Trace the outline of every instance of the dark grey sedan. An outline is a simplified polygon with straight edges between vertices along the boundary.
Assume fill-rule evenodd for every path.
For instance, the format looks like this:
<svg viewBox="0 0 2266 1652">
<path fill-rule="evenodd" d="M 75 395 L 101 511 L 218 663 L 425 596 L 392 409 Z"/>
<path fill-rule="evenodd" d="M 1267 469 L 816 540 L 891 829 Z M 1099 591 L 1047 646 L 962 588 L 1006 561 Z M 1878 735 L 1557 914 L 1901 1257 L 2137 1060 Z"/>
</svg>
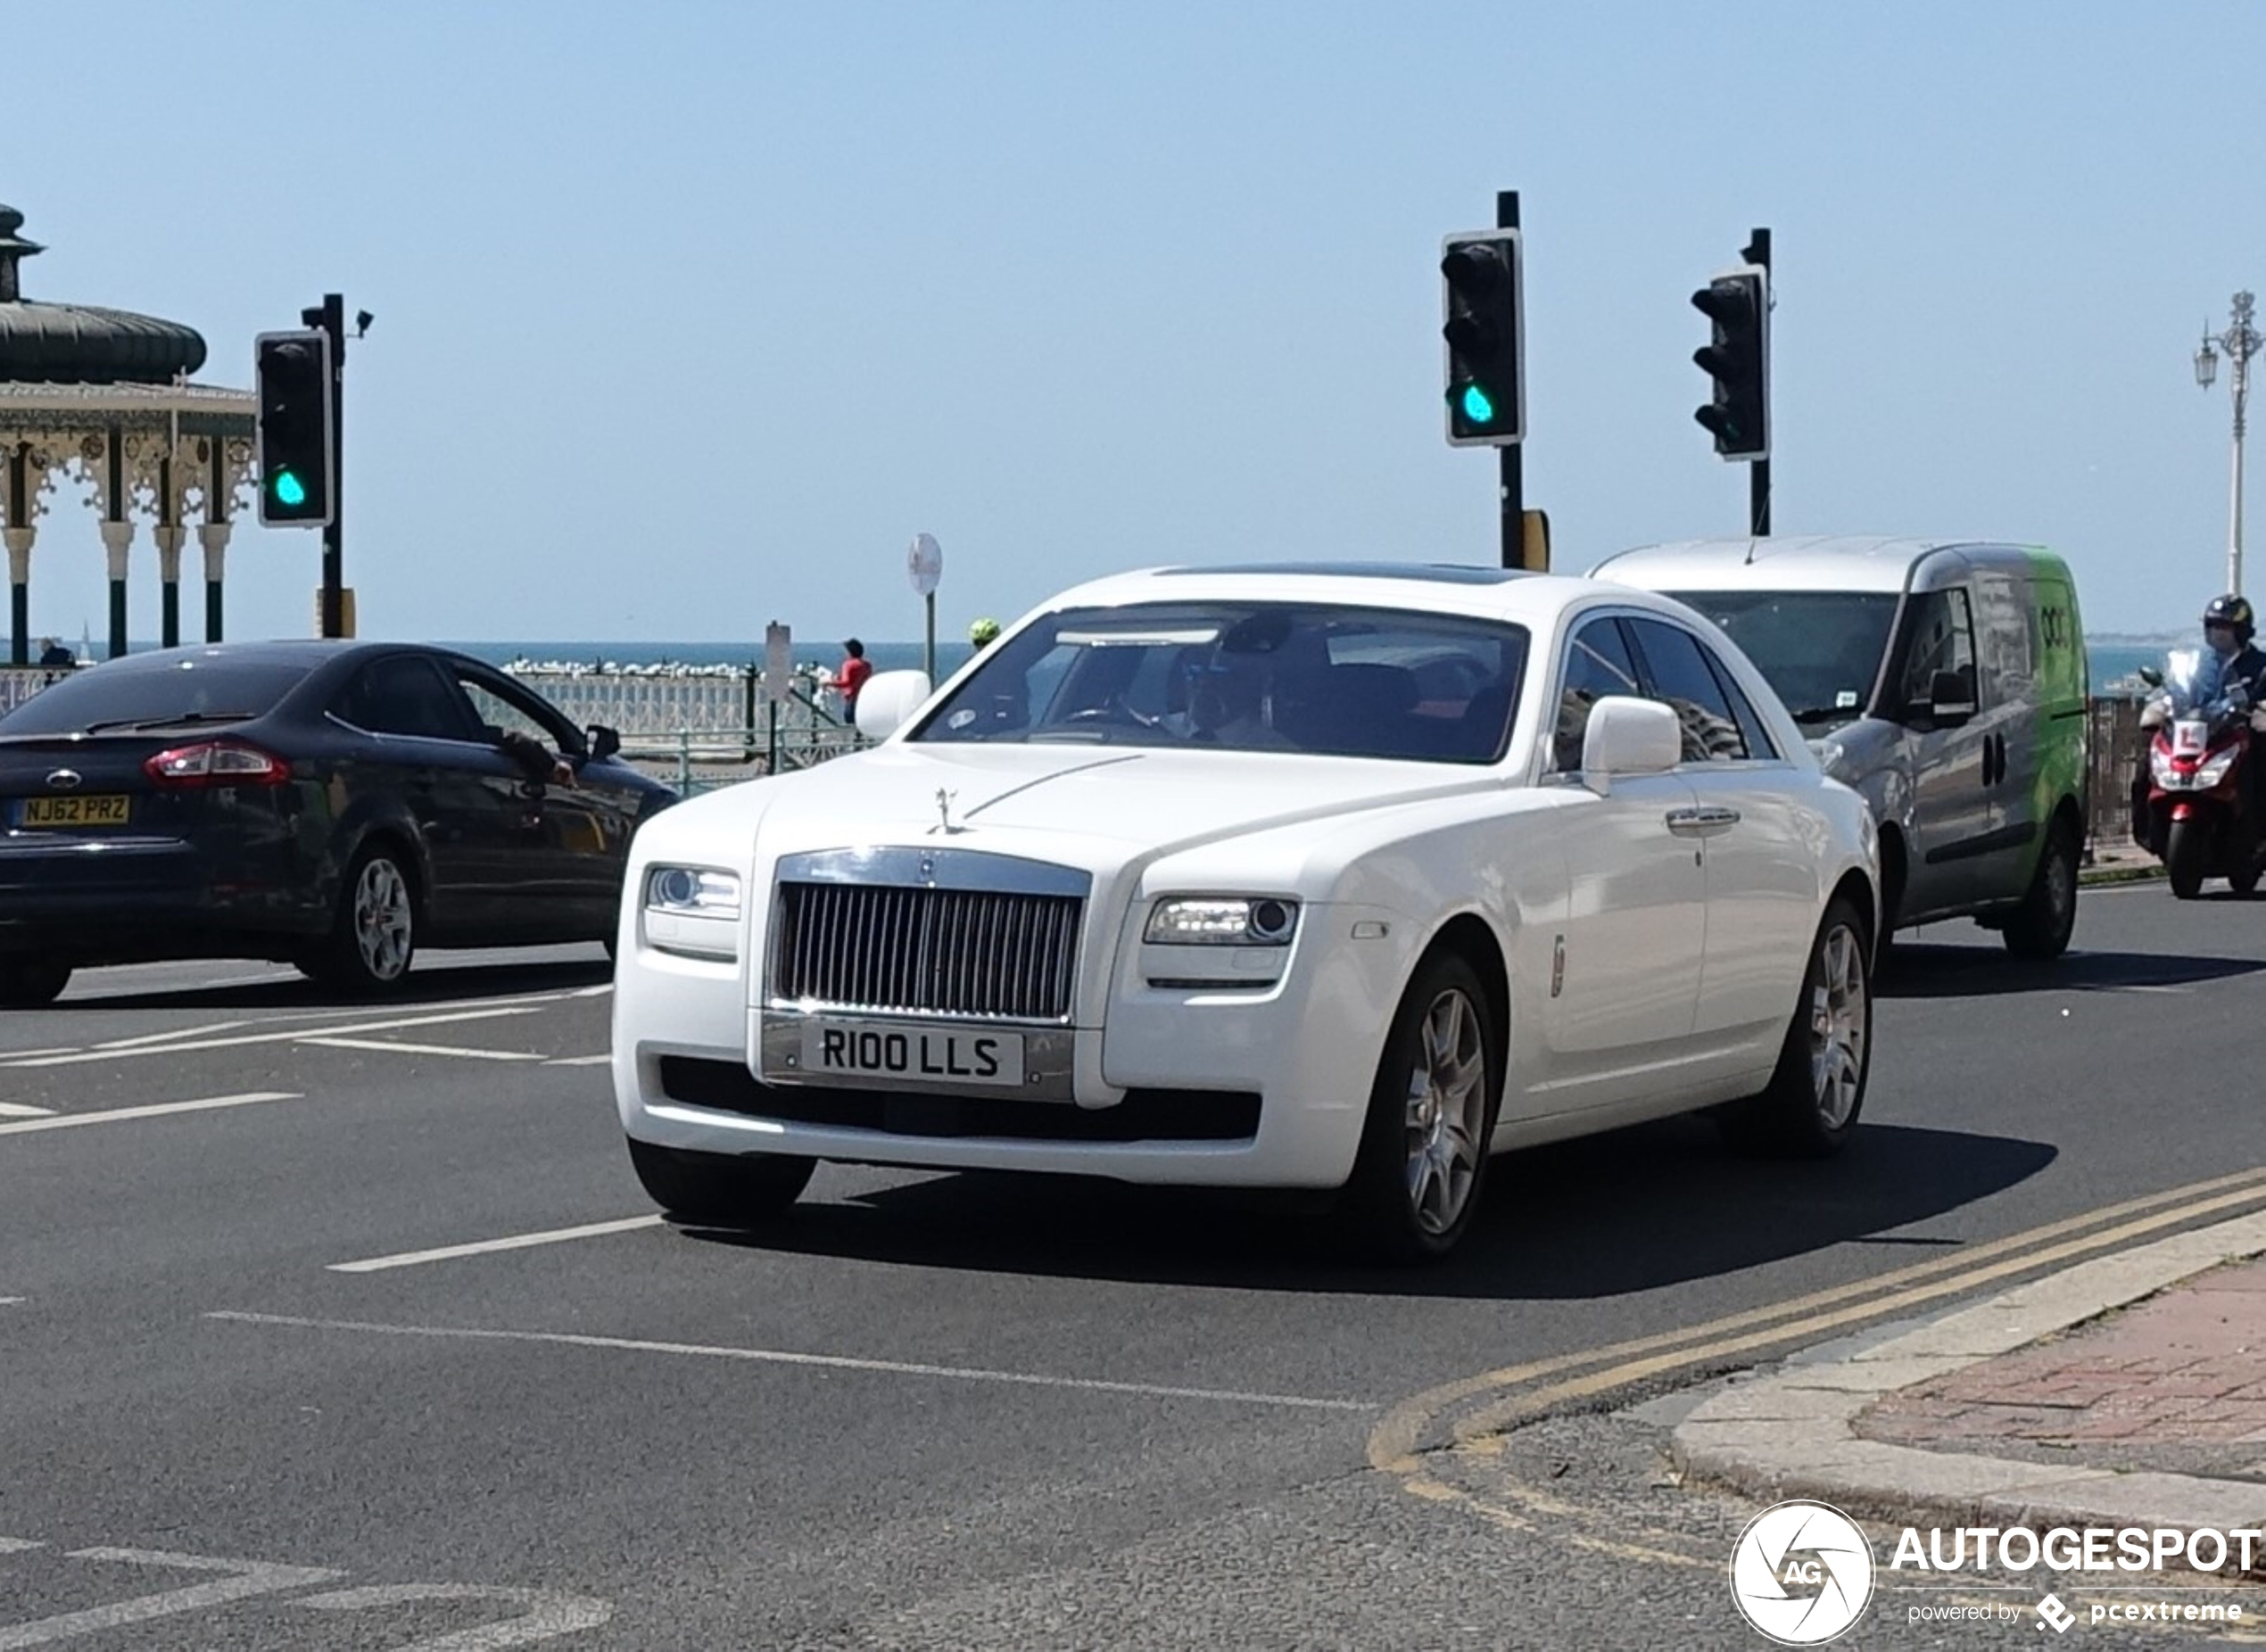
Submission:
<svg viewBox="0 0 2266 1652">
<path fill-rule="evenodd" d="M 243 957 L 292 962 L 311 977 L 346 989 L 380 990 L 401 980 L 418 947 L 613 940 L 628 843 L 638 823 L 676 799 L 674 792 L 621 761 L 613 731 L 582 731 L 537 695 L 484 663 L 441 648 L 409 644 L 288 641 L 219 644 L 127 657 L 73 674 L 0 718 L 0 1006 L 49 1003 L 79 966 L 188 958 Z"/>
</svg>

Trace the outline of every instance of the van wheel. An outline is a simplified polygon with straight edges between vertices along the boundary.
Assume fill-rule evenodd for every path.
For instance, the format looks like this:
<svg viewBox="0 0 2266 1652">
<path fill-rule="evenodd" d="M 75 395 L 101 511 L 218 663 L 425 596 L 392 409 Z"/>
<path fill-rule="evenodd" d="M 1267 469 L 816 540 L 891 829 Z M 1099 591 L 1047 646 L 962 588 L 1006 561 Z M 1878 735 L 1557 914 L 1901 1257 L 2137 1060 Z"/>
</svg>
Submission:
<svg viewBox="0 0 2266 1652">
<path fill-rule="evenodd" d="M 815 1160 L 763 1153 L 728 1155 L 668 1148 L 625 1137 L 634 1173 L 649 1195 L 666 1213 L 691 1226 L 723 1228 L 751 1227 L 779 1215 L 797 1201 L 814 1174 Z"/>
<path fill-rule="evenodd" d="M 1830 904 L 1814 945 L 1803 986 L 1770 1082 L 1765 1089 L 1716 1114 L 1726 1141 L 1742 1149 L 1805 1157 L 1826 1157 L 1839 1152 L 1858 1121 L 1869 1078 L 1872 982 L 1861 921 L 1848 899 L 1837 896 Z"/>
<path fill-rule="evenodd" d="M 2080 848 L 2076 831 L 2065 819 L 2057 819 L 2051 828 L 2030 888 L 2020 907 L 2008 918 L 2002 935 L 2006 949 L 2016 957 L 2043 961 L 2059 957 L 2066 949 L 2075 925 Z"/>
</svg>

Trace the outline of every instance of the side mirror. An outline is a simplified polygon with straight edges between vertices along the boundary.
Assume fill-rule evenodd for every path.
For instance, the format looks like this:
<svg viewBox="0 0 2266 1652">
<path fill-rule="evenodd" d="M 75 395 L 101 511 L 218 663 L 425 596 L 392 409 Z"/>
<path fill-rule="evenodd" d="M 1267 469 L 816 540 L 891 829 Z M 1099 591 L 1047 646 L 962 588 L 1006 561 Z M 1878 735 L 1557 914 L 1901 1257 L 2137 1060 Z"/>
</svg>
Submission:
<svg viewBox="0 0 2266 1652">
<path fill-rule="evenodd" d="M 2163 686 L 2164 680 L 2163 672 L 2154 665 L 2142 665 L 2136 673 L 2141 681 L 2152 688 L 2160 688 Z"/>
<path fill-rule="evenodd" d="M 1600 796 L 1609 795 L 1611 780 L 1617 776 L 1638 776 L 1672 772 L 1682 761 L 1683 727 L 1675 711 L 1660 702 L 1627 696 L 1608 696 L 1598 699 L 1591 709 L 1583 741 L 1583 782 Z"/>
<path fill-rule="evenodd" d="M 880 673 L 869 678 L 856 697 L 855 726 L 859 733 L 873 740 L 883 740 L 903 725 L 931 694 L 931 685 L 925 673 L 918 671 Z"/>
<path fill-rule="evenodd" d="M 604 725 L 593 725 L 588 730 L 590 758 L 593 761 L 604 761 L 618 754 L 621 748 L 619 733 L 613 728 Z"/>
<path fill-rule="evenodd" d="M 1961 673 L 1952 671 L 1937 671 L 1931 675 L 1928 709 L 1935 721 L 1941 724 L 1955 724 L 1973 716 L 1977 709 L 1972 691 Z"/>
</svg>

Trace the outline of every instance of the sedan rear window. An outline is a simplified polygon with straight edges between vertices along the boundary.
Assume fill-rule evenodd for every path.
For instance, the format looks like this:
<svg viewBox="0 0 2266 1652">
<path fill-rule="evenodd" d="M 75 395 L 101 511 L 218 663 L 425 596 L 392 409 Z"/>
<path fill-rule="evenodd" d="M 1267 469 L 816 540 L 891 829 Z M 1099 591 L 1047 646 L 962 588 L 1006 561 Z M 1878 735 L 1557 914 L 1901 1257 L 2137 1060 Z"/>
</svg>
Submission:
<svg viewBox="0 0 2266 1652">
<path fill-rule="evenodd" d="M 52 685 L 0 719 L 0 737 L 62 734 L 247 719 L 265 714 L 305 678 L 310 667 L 303 664 L 192 658 L 160 666 L 137 663 L 121 670 L 104 665 L 86 669 Z"/>
</svg>

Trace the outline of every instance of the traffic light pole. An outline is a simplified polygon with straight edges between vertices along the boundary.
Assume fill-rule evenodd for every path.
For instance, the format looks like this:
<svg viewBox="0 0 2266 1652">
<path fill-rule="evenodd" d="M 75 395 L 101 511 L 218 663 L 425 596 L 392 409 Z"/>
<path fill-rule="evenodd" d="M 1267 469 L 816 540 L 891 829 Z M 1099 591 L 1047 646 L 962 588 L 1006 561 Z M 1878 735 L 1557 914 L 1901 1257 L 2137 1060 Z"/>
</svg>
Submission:
<svg viewBox="0 0 2266 1652">
<path fill-rule="evenodd" d="M 1766 456 L 1749 463 L 1750 497 L 1749 509 L 1750 534 L 1757 538 L 1770 533 L 1770 460 Z M 1767 278 L 1771 252 L 1771 231 L 1759 226 L 1751 231 L 1749 244 L 1743 252 L 1747 261 L 1766 270 L 1765 303 L 1771 302 L 1774 291 Z M 1763 388 L 1766 397 L 1771 392 L 1767 383 Z"/>
<path fill-rule="evenodd" d="M 343 384 L 345 336 L 343 294 L 327 293 L 321 306 L 302 310 L 303 324 L 327 332 L 331 343 L 333 373 L 330 385 L 333 448 L 329 456 L 330 519 L 323 531 L 321 633 L 325 639 L 340 639 L 344 633 L 343 581 Z"/>
<path fill-rule="evenodd" d="M 1510 570 L 1525 566 L 1522 443 L 1512 442 L 1498 446 L 1501 504 L 1501 566 Z M 1520 228 L 1519 200 L 1518 191 L 1501 191 L 1497 197 L 1497 228 Z"/>
</svg>

